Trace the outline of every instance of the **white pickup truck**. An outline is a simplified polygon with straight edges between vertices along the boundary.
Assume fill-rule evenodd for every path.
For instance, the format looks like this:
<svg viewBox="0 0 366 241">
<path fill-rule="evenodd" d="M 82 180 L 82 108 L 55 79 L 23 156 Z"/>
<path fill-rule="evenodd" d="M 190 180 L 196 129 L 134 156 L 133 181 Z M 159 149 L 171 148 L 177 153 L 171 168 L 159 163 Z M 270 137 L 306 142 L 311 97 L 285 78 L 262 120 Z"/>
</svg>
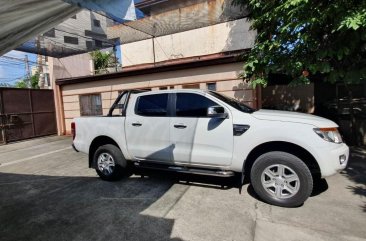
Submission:
<svg viewBox="0 0 366 241">
<path fill-rule="evenodd" d="M 112 181 L 125 176 L 130 167 L 159 169 L 179 172 L 227 177 L 237 174 L 243 183 L 244 175 L 248 177 L 255 191 L 264 201 L 276 205 L 290 207 L 301 205 L 311 194 L 314 180 L 332 175 L 346 167 L 349 155 L 349 147 L 343 143 L 336 124 L 329 120 L 308 114 L 304 114 L 281 111 L 263 110 L 255 110 L 233 99 L 212 91 L 175 89 L 159 91 L 126 91 L 121 93 L 112 106 L 107 116 L 75 118 L 72 127 L 74 149 L 89 154 L 89 167 L 94 168 L 102 179 Z"/>
</svg>

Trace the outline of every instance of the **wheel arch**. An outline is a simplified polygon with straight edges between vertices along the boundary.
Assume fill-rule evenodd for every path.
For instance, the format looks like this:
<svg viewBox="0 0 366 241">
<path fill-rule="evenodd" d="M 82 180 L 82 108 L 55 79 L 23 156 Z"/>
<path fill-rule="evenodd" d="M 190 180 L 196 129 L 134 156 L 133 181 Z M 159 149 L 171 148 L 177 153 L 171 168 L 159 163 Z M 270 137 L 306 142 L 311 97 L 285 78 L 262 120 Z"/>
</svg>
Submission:
<svg viewBox="0 0 366 241">
<path fill-rule="evenodd" d="M 110 144 L 114 145 L 120 149 L 121 150 L 119 146 L 116 141 L 115 141 L 111 138 L 107 136 L 102 135 L 97 137 L 92 141 L 90 145 L 88 154 L 89 164 L 89 168 L 94 168 L 95 166 L 93 162 L 93 159 L 95 151 L 101 146 L 103 145 Z"/>
<path fill-rule="evenodd" d="M 250 177 L 250 172 L 253 165 L 255 161 L 260 155 L 273 151 L 282 151 L 294 155 L 303 161 L 308 167 L 312 174 L 314 178 L 321 178 L 321 171 L 318 163 L 313 155 L 309 151 L 302 147 L 296 144 L 290 142 L 280 141 L 272 141 L 270 142 L 262 143 L 254 148 L 248 155 L 244 163 L 243 168 L 246 176 Z"/>
</svg>

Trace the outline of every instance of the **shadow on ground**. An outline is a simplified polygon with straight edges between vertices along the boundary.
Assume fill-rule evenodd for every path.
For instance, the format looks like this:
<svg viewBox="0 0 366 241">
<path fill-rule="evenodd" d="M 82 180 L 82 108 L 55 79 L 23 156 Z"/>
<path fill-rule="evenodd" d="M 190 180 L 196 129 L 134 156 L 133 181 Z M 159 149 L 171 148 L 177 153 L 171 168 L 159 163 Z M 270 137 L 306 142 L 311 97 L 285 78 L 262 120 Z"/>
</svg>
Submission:
<svg viewBox="0 0 366 241">
<path fill-rule="evenodd" d="M 2 241 L 9 240 L 181 240 L 169 238 L 175 220 L 141 214 L 165 194 L 171 187 L 173 183 L 171 180 L 164 180 L 154 177 L 142 179 L 135 176 L 118 182 L 105 182 L 96 177 L 63 177 L 31 175 L 0 173 L 0 236 Z"/>
<path fill-rule="evenodd" d="M 349 185 L 347 188 L 351 190 L 355 195 L 360 195 L 358 196 L 366 197 L 366 149 L 360 148 L 352 148 L 351 150 L 351 154 L 347 168 L 343 171 L 342 170 L 342 175 L 343 175 L 356 184 L 354 185 Z M 366 202 L 364 202 L 364 204 L 361 208 L 365 213 L 366 211 Z"/>
<path fill-rule="evenodd" d="M 234 178 L 222 178 L 182 174 L 178 175 L 166 172 L 159 172 L 139 171 L 139 175 L 144 174 L 144 179 L 137 175 L 115 182 L 106 182 L 97 177 L 80 177 L 58 176 L 30 175 L 7 173 L 0 173 L 0 236 L 2 241 L 9 240 L 181 240 L 177 238 L 170 238 L 175 219 L 169 219 L 164 217 L 185 192 L 171 189 L 174 183 L 184 184 L 181 189 L 187 189 L 184 185 L 211 188 L 230 189 L 236 184 Z M 169 191 L 169 198 L 162 197 Z M 146 213 L 157 213 L 157 215 L 146 215 Z"/>
</svg>

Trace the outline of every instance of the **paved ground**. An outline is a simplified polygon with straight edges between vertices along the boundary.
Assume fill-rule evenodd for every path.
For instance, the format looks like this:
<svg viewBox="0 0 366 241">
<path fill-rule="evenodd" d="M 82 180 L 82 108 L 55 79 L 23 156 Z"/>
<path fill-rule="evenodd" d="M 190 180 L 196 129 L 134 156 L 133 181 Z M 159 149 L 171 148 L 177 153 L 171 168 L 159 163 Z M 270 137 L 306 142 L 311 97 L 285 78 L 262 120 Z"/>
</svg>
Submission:
<svg viewBox="0 0 366 241">
<path fill-rule="evenodd" d="M 87 168 L 87 156 L 76 153 L 69 147 L 71 142 L 70 138 L 50 137 L 0 147 L 0 240 L 7 240 L 174 240 L 341 240 L 366 240 L 366 152 L 357 149 L 351 160 L 350 168 L 343 173 L 329 178 L 308 200 L 302 207 L 289 209 L 271 206 L 257 200 L 248 184 L 244 186 L 243 193 L 239 196 L 237 188 L 222 189 L 214 184 L 221 183 L 220 179 L 204 178 L 199 183 L 187 184 L 169 177 L 163 172 L 143 179 L 137 176 L 113 183 L 104 182 L 97 177 L 94 171 Z M 181 176 L 184 180 L 198 181 L 192 177 Z"/>
</svg>

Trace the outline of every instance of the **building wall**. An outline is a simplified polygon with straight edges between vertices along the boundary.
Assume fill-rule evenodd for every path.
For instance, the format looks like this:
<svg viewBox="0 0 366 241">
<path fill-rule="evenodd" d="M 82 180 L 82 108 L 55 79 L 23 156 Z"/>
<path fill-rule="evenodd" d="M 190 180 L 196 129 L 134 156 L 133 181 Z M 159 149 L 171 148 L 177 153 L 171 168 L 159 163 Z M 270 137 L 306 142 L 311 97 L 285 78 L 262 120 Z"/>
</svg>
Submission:
<svg viewBox="0 0 366 241">
<path fill-rule="evenodd" d="M 73 49 L 88 49 L 87 42 L 90 41 L 90 43 L 94 48 L 96 45 L 95 40 L 92 40 L 88 37 L 91 37 L 90 34 L 105 35 L 108 24 L 111 20 L 106 17 L 99 14 L 96 14 L 88 10 L 83 10 L 75 15 L 75 18 L 69 18 L 56 28 L 55 33 L 54 31 L 55 36 L 47 36 L 47 39 L 45 39 L 45 42 L 50 41 L 57 41 L 62 43 L 66 47 Z M 65 36 L 69 37 L 76 38 L 78 42 L 77 44 L 71 44 L 63 41 Z M 100 25 L 95 27 L 94 20 L 98 20 Z M 79 35 L 88 36 L 86 37 L 82 37 Z M 77 26 L 77 28 L 74 27 Z"/>
<path fill-rule="evenodd" d="M 215 82 L 217 91 L 244 102 L 251 106 L 256 106 L 256 92 L 240 79 L 238 79 L 238 73 L 243 63 L 233 63 L 196 68 L 173 71 L 127 77 L 83 83 L 66 85 L 61 86 L 61 97 L 63 105 L 63 112 L 61 116 L 63 116 L 63 133 L 70 134 L 70 126 L 73 118 L 80 116 L 80 111 L 79 94 L 101 93 L 102 101 L 103 114 L 107 114 L 110 106 L 118 95 L 119 91 L 131 89 L 151 88 L 153 91 L 162 88 L 174 86 L 174 88 L 178 89 L 186 87 L 190 84 L 199 84 L 200 89 L 206 89 L 206 84 Z"/>
<path fill-rule="evenodd" d="M 49 57 L 49 70 L 50 74 L 54 79 L 69 78 L 91 75 L 93 72 L 92 62 L 91 57 L 89 53 L 77 55 L 61 58 L 53 58 Z"/>
<path fill-rule="evenodd" d="M 154 51 L 155 53 L 155 62 L 159 62 L 174 59 L 183 58 L 213 54 L 217 53 L 251 48 L 254 44 L 256 32 L 248 29 L 250 28 L 250 23 L 245 19 L 240 19 L 234 21 L 223 23 L 170 35 L 155 38 L 126 44 L 121 45 L 122 61 L 122 66 L 124 67 L 134 65 L 150 63 L 154 63 Z"/>
</svg>

